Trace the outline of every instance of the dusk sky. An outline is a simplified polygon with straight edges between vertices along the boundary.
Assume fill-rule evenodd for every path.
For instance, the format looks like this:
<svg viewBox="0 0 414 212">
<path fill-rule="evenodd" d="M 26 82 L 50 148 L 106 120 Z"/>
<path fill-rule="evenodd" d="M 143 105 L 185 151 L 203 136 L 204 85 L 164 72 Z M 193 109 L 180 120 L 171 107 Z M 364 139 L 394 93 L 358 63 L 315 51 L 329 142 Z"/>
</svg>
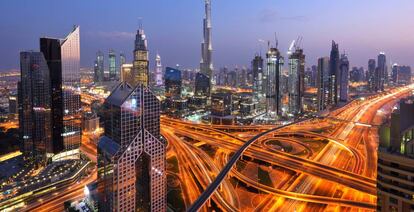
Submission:
<svg viewBox="0 0 414 212">
<path fill-rule="evenodd" d="M 408 0 L 293 0 L 289 1 L 275 0 L 212 0 L 213 48 L 213 61 L 216 69 L 226 65 L 230 67 L 246 65 L 250 67 L 250 62 L 255 53 L 265 48 L 266 44 L 261 44 L 258 39 L 274 41 L 274 32 L 278 35 L 280 51 L 286 52 L 291 41 L 299 36 L 303 36 L 302 46 L 306 55 L 306 66 L 315 65 L 318 57 L 329 55 L 331 40 L 337 41 L 341 52 L 347 51 L 352 66 L 366 66 L 368 58 L 375 58 L 380 51 L 385 51 L 389 61 L 414 66 L 414 0 Z M 39 37 L 45 36 L 56 37 L 63 37 L 70 32 L 73 24 L 80 25 L 81 35 L 81 67 L 92 67 L 96 51 L 103 50 L 106 58 L 110 47 L 118 53 L 123 51 L 130 63 L 132 56 L 134 37 L 139 24 L 139 17 L 143 17 L 143 25 L 148 38 L 152 68 L 156 52 L 160 53 L 164 67 L 178 64 L 186 68 L 198 67 L 200 59 L 200 43 L 202 39 L 202 19 L 204 15 L 204 0 L 130 0 L 126 1 L 84 0 L 59 1 L 53 0 L 27 1 L 19 0 L 1 0 L 0 5 L 0 70 L 19 69 L 19 52 L 26 50 L 39 50 Z"/>
</svg>

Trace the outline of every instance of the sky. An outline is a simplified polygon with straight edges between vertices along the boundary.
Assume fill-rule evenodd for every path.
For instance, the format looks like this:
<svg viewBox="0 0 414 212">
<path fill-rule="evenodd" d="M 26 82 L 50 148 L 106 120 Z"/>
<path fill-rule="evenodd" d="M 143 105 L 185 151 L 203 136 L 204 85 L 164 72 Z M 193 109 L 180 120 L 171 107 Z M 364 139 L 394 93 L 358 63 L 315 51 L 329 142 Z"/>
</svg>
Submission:
<svg viewBox="0 0 414 212">
<path fill-rule="evenodd" d="M 350 60 L 351 66 L 366 66 L 368 59 L 376 57 L 381 50 L 387 54 L 388 62 L 414 66 L 414 1 L 410 0 L 288 0 L 212 0 L 213 50 L 213 62 L 216 69 L 223 67 L 248 66 L 255 53 L 264 52 L 268 40 L 274 43 L 276 33 L 281 51 L 286 52 L 291 42 L 299 36 L 303 37 L 302 46 L 306 55 L 306 66 L 315 65 L 318 57 L 329 56 L 332 40 L 338 42 L 341 53 L 346 52 Z M 204 14 L 204 0 L 68 0 L 64 1 L 48 0 L 29 1 L 25 0 L 0 0 L 0 71 L 19 69 L 19 52 L 27 50 L 39 50 L 39 38 L 44 36 L 64 38 L 71 30 L 74 24 L 80 25 L 81 35 L 81 67 L 92 67 L 97 50 L 104 51 L 106 59 L 110 48 L 118 53 L 123 52 L 127 57 L 127 61 L 131 62 L 135 35 L 141 17 L 148 40 L 151 64 L 154 68 L 155 54 L 159 52 L 164 66 L 174 66 L 178 64 L 185 68 L 198 68 L 201 56 L 200 43 L 202 39 L 202 21 Z"/>
</svg>

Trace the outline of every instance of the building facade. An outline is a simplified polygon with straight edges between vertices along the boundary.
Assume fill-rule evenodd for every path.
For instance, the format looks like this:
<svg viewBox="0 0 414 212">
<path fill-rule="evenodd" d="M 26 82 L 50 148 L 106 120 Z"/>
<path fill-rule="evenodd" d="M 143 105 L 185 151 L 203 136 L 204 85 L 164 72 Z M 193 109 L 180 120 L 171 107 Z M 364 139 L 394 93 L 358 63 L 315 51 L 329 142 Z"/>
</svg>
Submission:
<svg viewBox="0 0 414 212">
<path fill-rule="evenodd" d="M 268 116 L 273 117 L 282 115 L 282 102 L 281 102 L 283 91 L 282 93 L 281 78 L 281 74 L 284 63 L 284 59 L 277 48 L 270 48 L 266 55 L 266 70 L 264 78 L 264 88 L 266 96 L 266 112 Z"/>
<path fill-rule="evenodd" d="M 347 55 L 343 54 L 342 54 L 340 60 L 340 65 L 339 67 L 340 71 L 340 75 L 339 80 L 340 78 L 339 87 L 339 101 L 342 102 L 347 102 L 348 100 L 348 96 L 349 78 L 349 61 Z"/>
<path fill-rule="evenodd" d="M 332 42 L 332 47 L 330 55 L 329 66 L 329 80 L 328 85 L 329 89 L 328 98 L 328 104 L 331 105 L 336 105 L 338 102 L 338 89 L 340 80 L 339 77 L 339 65 L 340 63 L 339 48 L 338 44 L 333 41 Z"/>
<path fill-rule="evenodd" d="M 105 78 L 104 71 L 104 56 L 102 52 L 100 51 L 98 51 L 96 55 L 96 59 L 94 63 L 94 81 L 95 83 L 99 82 L 103 82 Z"/>
<path fill-rule="evenodd" d="M 157 54 L 156 57 L 156 61 L 155 78 L 155 85 L 158 86 L 162 86 L 163 84 L 163 78 L 162 67 L 161 58 L 159 54 Z"/>
<path fill-rule="evenodd" d="M 22 146 L 22 151 L 25 157 L 33 159 L 36 161 L 45 161 L 47 155 L 54 153 L 54 149 L 52 135 L 52 103 L 49 70 L 45 58 L 41 52 L 20 52 L 20 58 L 21 78 L 18 85 L 19 105 L 19 121 L 20 139 Z"/>
<path fill-rule="evenodd" d="M 165 78 L 165 96 L 168 98 L 179 98 L 181 97 L 182 79 L 182 74 L 180 70 L 169 67 L 167 67 L 165 71 L 164 80 Z"/>
<path fill-rule="evenodd" d="M 203 20 L 203 41 L 201 45 L 201 54 L 202 58 L 200 64 L 200 72 L 204 74 L 209 77 L 210 83 L 210 87 L 213 83 L 213 71 L 212 52 L 213 51 L 212 46 L 212 33 L 211 12 L 211 0 L 205 0 L 205 16 Z"/>
<path fill-rule="evenodd" d="M 166 194 L 167 185 L 166 182 L 166 143 L 161 139 L 160 132 L 160 103 L 156 96 L 147 88 L 142 85 L 132 87 L 126 83 L 120 83 L 106 100 L 104 104 L 105 112 L 104 116 L 105 128 L 105 134 L 100 140 L 98 146 L 98 189 L 100 194 L 98 206 L 99 211 L 167 211 Z"/>
<path fill-rule="evenodd" d="M 317 85 L 317 109 L 318 111 L 322 111 L 326 109 L 328 107 L 329 103 L 328 101 L 330 89 L 329 91 L 329 57 L 318 58 L 318 64 Z"/>
<path fill-rule="evenodd" d="M 109 80 L 112 81 L 117 81 L 119 80 L 119 76 L 116 63 L 116 55 L 115 51 L 111 49 L 112 50 L 109 50 L 108 62 L 109 64 Z"/>
<path fill-rule="evenodd" d="M 71 155 L 78 155 L 81 141 L 81 119 L 82 113 L 80 98 L 80 46 L 79 27 L 75 26 L 72 32 L 65 39 L 49 38 L 40 38 L 40 48 L 46 60 L 48 66 L 51 85 L 52 107 L 53 144 L 54 154 L 62 153 L 54 159 Z"/>
<path fill-rule="evenodd" d="M 304 80 L 305 74 L 305 56 L 302 49 L 296 47 L 295 51 L 289 54 L 289 62 L 288 85 L 288 99 L 289 103 L 288 110 L 289 114 L 297 115 L 303 112 L 303 101 L 305 89 L 305 84 Z"/>
<path fill-rule="evenodd" d="M 149 55 L 147 41 L 146 36 L 143 29 L 141 28 L 137 30 L 137 32 L 135 42 L 135 46 L 133 54 L 133 61 L 132 80 L 131 85 L 136 86 L 134 85 L 143 84 L 144 86 L 148 86 L 149 78 Z"/>
</svg>

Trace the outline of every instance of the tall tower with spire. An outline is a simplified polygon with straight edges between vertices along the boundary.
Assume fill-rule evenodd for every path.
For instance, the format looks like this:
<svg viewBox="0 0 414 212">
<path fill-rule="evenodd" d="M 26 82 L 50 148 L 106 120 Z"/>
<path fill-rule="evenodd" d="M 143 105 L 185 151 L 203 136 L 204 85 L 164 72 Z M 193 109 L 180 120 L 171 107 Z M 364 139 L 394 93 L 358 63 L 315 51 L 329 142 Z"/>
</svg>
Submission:
<svg viewBox="0 0 414 212">
<path fill-rule="evenodd" d="M 212 75 L 213 71 L 212 54 L 212 46 L 211 39 L 212 35 L 211 31 L 212 27 L 211 22 L 211 0 L 205 0 L 205 16 L 203 22 L 203 33 L 204 39 L 201 45 L 202 54 L 202 58 L 200 64 L 200 70 L 201 72 L 209 77 L 211 82 L 213 77 Z"/>
<path fill-rule="evenodd" d="M 147 44 L 147 40 L 144 31 L 141 23 L 140 26 L 137 32 L 135 42 L 133 66 L 133 86 L 140 84 L 141 84 L 147 87 L 148 86 L 149 76 L 149 54 Z"/>
</svg>

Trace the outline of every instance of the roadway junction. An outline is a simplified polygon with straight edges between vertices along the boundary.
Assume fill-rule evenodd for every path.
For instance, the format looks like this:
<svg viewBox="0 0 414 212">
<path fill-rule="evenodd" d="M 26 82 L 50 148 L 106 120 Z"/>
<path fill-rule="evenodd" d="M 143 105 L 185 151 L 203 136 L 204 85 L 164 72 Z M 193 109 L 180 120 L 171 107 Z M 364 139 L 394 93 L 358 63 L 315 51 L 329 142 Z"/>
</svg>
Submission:
<svg viewBox="0 0 414 212">
<path fill-rule="evenodd" d="M 377 128 L 399 100 L 408 95 L 412 94 L 413 86 L 390 90 L 371 97 L 355 100 L 343 107 L 320 117 L 298 121 L 285 126 L 234 126 L 198 124 L 161 116 L 161 133 L 168 142 L 168 157 L 178 160 L 178 168 L 175 174 L 180 178 L 183 198 L 188 210 L 212 211 L 212 209 L 230 211 L 374 211 L 376 207 L 376 165 L 377 157 L 375 153 L 378 145 Z"/>
</svg>

